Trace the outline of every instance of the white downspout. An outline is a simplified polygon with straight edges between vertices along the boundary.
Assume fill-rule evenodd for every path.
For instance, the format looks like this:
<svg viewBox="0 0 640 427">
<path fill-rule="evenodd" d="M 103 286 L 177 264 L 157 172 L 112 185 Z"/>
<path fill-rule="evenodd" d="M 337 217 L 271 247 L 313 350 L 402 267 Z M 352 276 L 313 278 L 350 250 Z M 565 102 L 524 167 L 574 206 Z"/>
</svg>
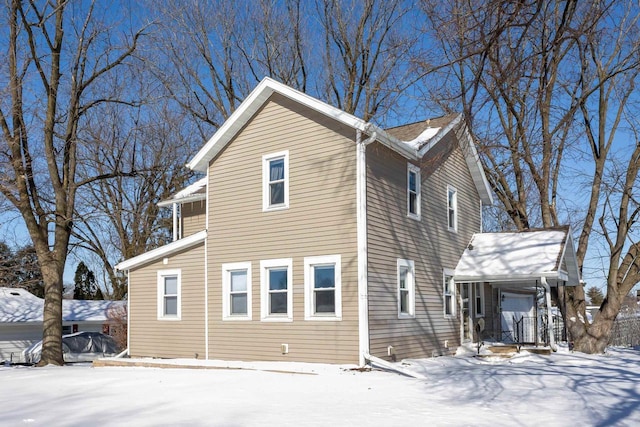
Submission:
<svg viewBox="0 0 640 427">
<path fill-rule="evenodd" d="M 209 212 L 209 197 L 208 186 L 210 177 L 209 173 L 209 169 L 207 169 L 207 183 L 205 186 L 205 225 L 206 235 L 204 243 L 204 316 L 205 323 L 204 327 L 205 337 L 205 360 L 209 360 L 209 316 L 208 293 L 208 246 Z"/>
<path fill-rule="evenodd" d="M 173 227 L 173 241 L 179 240 L 178 239 L 178 220 L 177 207 L 177 203 L 172 203 L 172 207 Z"/>
<path fill-rule="evenodd" d="M 362 142 L 362 132 L 357 129 L 356 140 L 356 147 L 357 151 L 356 164 L 357 182 L 356 180 L 357 216 L 357 248 L 358 270 L 358 303 L 359 337 L 359 362 L 360 366 L 364 366 L 366 362 L 366 357 L 369 353 L 369 334 L 368 311 L 368 272 L 367 221 L 367 197 L 366 160 L 366 146 L 375 141 L 377 135 L 374 131 L 370 137 Z"/>
<path fill-rule="evenodd" d="M 130 299 L 130 270 L 127 270 L 127 347 L 123 353 L 126 351 L 126 354 L 129 354 L 130 344 L 130 335 L 131 337 L 130 328 L 131 320 Z"/>
<path fill-rule="evenodd" d="M 553 332 L 553 319 L 551 311 L 551 302 L 550 287 L 547 282 L 546 277 L 542 276 L 541 279 L 541 283 L 545 290 L 545 301 L 547 308 L 547 323 L 549 338 L 550 348 L 555 352 L 557 351 L 557 347 L 555 343 L 555 338 Z"/>
</svg>

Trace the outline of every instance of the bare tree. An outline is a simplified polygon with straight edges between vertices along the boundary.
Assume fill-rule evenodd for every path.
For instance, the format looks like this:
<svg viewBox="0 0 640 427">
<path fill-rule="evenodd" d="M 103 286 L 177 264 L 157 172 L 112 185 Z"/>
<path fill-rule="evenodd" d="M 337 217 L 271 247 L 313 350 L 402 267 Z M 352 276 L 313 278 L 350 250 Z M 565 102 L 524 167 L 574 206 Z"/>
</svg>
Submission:
<svg viewBox="0 0 640 427">
<path fill-rule="evenodd" d="M 84 185 L 121 174 L 120 169 L 82 179 L 78 178 L 80 140 L 78 134 L 89 111 L 101 103 L 122 101 L 92 90 L 94 84 L 131 60 L 143 31 L 132 33 L 116 32 L 106 23 L 110 13 L 102 6 L 97 9 L 95 3 L 72 3 L 62 0 L 45 2 L 13 0 L 5 3 L 3 32 L 8 48 L 7 68 L 3 68 L 7 96 L 0 105 L 0 127 L 2 131 L 0 150 L 0 192 L 20 212 L 34 245 L 44 282 L 43 347 L 40 365 L 62 364 L 62 279 L 74 223 L 77 193 Z"/>
<path fill-rule="evenodd" d="M 316 0 L 316 6 L 323 30 L 324 56 L 324 78 L 319 79 L 323 97 L 330 103 L 347 112 L 358 115 L 367 120 L 385 113 L 394 106 L 398 96 L 415 82 L 414 70 L 411 66 L 417 39 L 410 29 L 410 23 L 417 19 L 418 11 L 408 6 L 405 2 L 396 0 L 339 1 L 335 0 Z"/>
<path fill-rule="evenodd" d="M 153 63 L 163 65 L 157 67 L 157 74 L 179 104 L 201 122 L 202 139 L 208 138 L 213 130 L 217 129 L 265 75 L 326 101 L 350 113 L 369 119 L 383 120 L 398 107 L 398 97 L 416 82 L 418 73 L 412 61 L 419 39 L 411 27 L 421 12 L 400 0 L 380 0 L 352 1 L 318 0 L 307 2 L 299 0 L 242 2 L 183 0 L 158 10 L 158 20 L 162 21 L 165 29 L 158 38 L 158 51 L 167 54 Z"/>
<path fill-rule="evenodd" d="M 609 251 L 606 298 L 593 324 L 572 320 L 586 317 L 583 286 L 567 289 L 567 322 L 577 350 L 588 352 L 604 351 L 613 321 L 623 298 L 639 279 L 635 254 L 637 241 L 632 226 L 636 218 L 633 191 L 637 176 L 636 139 L 632 136 L 627 153 L 625 174 L 607 194 L 602 194 L 604 176 L 616 161 L 610 153 L 626 113 L 631 107 L 629 99 L 637 95 L 635 87 L 638 75 L 640 44 L 638 37 L 638 10 L 631 0 L 586 2 L 566 1 L 509 3 L 494 1 L 479 4 L 463 0 L 427 4 L 433 35 L 440 44 L 447 60 L 427 71 L 437 70 L 440 74 L 437 84 L 447 89 L 439 92 L 445 108 L 459 104 L 471 122 L 472 133 L 481 146 L 485 171 L 501 205 L 518 230 L 537 226 L 549 227 L 573 219 L 581 230 L 577 248 L 578 267 L 582 270 L 598 212 L 603 211 L 601 223 Z M 559 209 L 558 202 L 562 186 L 573 187 L 580 183 L 570 176 L 583 176 L 579 170 L 570 170 L 575 161 L 590 161 L 591 179 L 586 191 L 589 200 L 579 209 L 583 219 L 578 221 Z M 585 149 L 592 154 L 584 158 Z"/>
<path fill-rule="evenodd" d="M 182 188 L 193 173 L 183 167 L 192 151 L 188 140 L 189 122 L 183 115 L 169 110 L 165 99 L 151 105 L 146 104 L 134 109 L 126 108 L 111 104 L 99 109 L 98 117 L 82 132 L 92 149 L 88 153 L 90 170 L 82 172 L 89 174 L 103 174 L 111 170 L 124 169 L 137 171 L 135 176 L 120 176 L 107 180 L 96 181 L 87 186 L 82 193 L 77 208 L 79 220 L 74 229 L 75 246 L 92 251 L 100 259 L 108 278 L 107 294 L 113 299 L 123 299 L 127 294 L 126 279 L 112 267 L 119 261 L 134 257 L 171 241 L 171 220 L 169 212 L 163 212 L 156 204 Z"/>
</svg>

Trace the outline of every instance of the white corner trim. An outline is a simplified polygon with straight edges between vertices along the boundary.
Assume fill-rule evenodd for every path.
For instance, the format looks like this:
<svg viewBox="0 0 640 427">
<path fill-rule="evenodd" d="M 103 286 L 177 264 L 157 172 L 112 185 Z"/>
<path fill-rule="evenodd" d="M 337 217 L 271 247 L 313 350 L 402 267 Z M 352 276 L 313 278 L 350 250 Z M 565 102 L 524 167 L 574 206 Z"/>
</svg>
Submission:
<svg viewBox="0 0 640 427">
<path fill-rule="evenodd" d="M 373 132 L 367 140 L 362 141 L 362 132 L 357 130 L 356 137 L 356 168 L 357 178 L 356 182 L 357 212 L 357 256 L 358 278 L 358 314 L 359 336 L 359 362 L 360 366 L 364 366 L 365 362 L 365 355 L 369 354 L 370 348 L 368 300 L 368 259 L 367 226 L 367 197 L 366 146 L 374 141 L 377 137 L 377 133 Z"/>
<path fill-rule="evenodd" d="M 153 261 L 179 251 L 196 245 L 205 241 L 207 234 L 206 229 L 197 233 L 150 251 L 121 262 L 114 266 L 115 270 L 125 271 L 146 263 Z"/>
</svg>

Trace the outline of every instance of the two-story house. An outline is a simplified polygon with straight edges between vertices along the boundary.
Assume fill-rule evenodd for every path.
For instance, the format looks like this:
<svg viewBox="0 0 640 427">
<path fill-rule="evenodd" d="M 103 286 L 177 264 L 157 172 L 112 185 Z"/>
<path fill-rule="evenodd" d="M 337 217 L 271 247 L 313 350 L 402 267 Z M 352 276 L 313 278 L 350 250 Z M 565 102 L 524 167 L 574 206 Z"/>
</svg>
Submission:
<svg viewBox="0 0 640 427">
<path fill-rule="evenodd" d="M 388 359 L 430 356 L 452 352 L 463 340 L 471 338 L 474 310 L 462 310 L 461 292 L 479 311 L 491 310 L 492 288 L 488 283 L 458 285 L 454 279 L 457 264 L 475 233 L 481 232 L 481 208 L 493 200 L 476 151 L 460 114 L 384 130 L 266 77 L 186 166 L 207 176 L 163 203 L 174 206 L 174 242 L 119 264 L 118 268 L 129 273 L 129 352 L 132 357 L 179 357 L 240 360 L 275 360 L 361 364 L 371 355 Z"/>
</svg>

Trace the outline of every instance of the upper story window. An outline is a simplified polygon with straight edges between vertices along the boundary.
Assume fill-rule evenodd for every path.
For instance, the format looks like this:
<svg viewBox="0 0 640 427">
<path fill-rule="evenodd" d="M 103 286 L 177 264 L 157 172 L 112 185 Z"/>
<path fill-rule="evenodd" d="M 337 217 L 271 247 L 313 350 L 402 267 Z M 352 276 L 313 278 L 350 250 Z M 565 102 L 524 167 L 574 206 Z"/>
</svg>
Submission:
<svg viewBox="0 0 640 427">
<path fill-rule="evenodd" d="M 282 209 L 288 208 L 289 204 L 289 151 L 283 151 L 263 156 L 263 211 Z"/>
<path fill-rule="evenodd" d="M 180 320 L 181 316 L 181 270 L 161 270 L 157 272 L 157 293 L 158 297 L 157 312 L 157 318 L 160 320 Z"/>
<path fill-rule="evenodd" d="M 238 263 L 222 264 L 222 271 L 223 297 L 223 320 L 251 320 L 252 313 L 251 308 L 251 262 L 244 262 Z"/>
<path fill-rule="evenodd" d="M 421 205 L 420 196 L 421 192 L 420 187 L 421 182 L 420 173 L 420 169 L 416 166 L 408 162 L 407 169 L 407 208 L 408 216 L 415 219 L 420 219 L 420 203 Z"/>
<path fill-rule="evenodd" d="M 304 257 L 305 273 L 305 320 L 341 320 L 342 316 L 341 303 L 341 255 L 330 255 L 332 256 Z"/>
<path fill-rule="evenodd" d="M 457 190 L 451 186 L 447 186 L 447 209 L 448 229 L 451 231 L 457 232 L 458 215 L 457 200 Z"/>
<path fill-rule="evenodd" d="M 455 317 L 456 309 L 455 289 L 454 274 L 453 270 L 445 269 L 443 274 L 444 278 L 443 283 L 443 302 L 444 314 L 445 318 L 450 318 Z"/>
<path fill-rule="evenodd" d="M 410 260 L 398 259 L 397 262 L 398 286 L 398 318 L 410 317 L 414 317 L 415 313 L 415 271 L 414 262 Z"/>
<path fill-rule="evenodd" d="M 261 272 L 261 319 L 272 321 L 293 321 L 293 315 L 292 269 L 292 260 L 290 259 L 283 259 L 265 260 L 260 262 Z"/>
</svg>

